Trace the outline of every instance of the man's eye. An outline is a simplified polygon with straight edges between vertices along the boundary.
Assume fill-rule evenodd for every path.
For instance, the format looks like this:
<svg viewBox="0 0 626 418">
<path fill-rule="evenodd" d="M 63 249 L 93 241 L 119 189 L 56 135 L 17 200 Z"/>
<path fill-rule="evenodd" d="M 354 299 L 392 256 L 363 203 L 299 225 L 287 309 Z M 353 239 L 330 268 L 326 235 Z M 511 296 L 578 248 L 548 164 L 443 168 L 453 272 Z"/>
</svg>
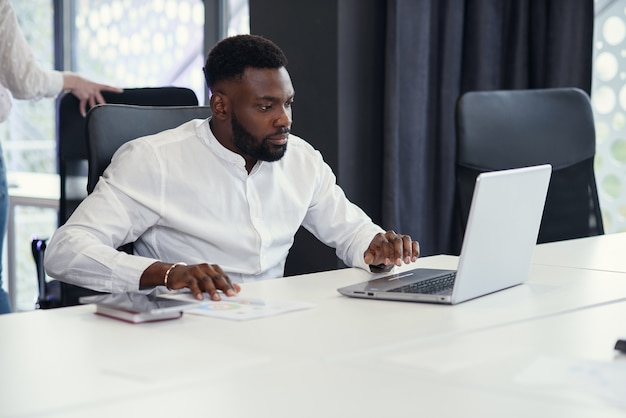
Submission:
<svg viewBox="0 0 626 418">
<path fill-rule="evenodd" d="M 261 109 L 259 110 L 266 111 L 270 110 L 272 106 L 270 105 L 261 105 L 259 108 Z"/>
</svg>

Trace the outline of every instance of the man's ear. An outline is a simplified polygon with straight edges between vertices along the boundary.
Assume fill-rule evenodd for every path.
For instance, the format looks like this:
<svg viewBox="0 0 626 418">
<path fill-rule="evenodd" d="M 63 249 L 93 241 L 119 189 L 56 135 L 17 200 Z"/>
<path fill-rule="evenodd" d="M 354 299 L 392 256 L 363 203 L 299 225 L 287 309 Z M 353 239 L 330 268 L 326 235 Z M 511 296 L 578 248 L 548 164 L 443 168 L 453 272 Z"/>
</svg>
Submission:
<svg viewBox="0 0 626 418">
<path fill-rule="evenodd" d="M 210 105 L 213 117 L 218 119 L 223 120 L 227 119 L 229 111 L 229 101 L 227 96 L 222 93 L 218 92 L 214 92 L 211 96 L 210 101 Z"/>
</svg>

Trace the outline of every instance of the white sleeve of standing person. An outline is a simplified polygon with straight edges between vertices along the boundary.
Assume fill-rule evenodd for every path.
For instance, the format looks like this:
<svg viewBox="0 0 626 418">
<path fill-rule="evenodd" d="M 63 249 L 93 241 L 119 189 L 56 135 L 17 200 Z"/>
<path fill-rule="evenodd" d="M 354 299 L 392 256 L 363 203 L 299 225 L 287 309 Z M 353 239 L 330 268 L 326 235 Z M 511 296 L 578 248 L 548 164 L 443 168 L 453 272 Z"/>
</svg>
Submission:
<svg viewBox="0 0 626 418">
<path fill-rule="evenodd" d="M 42 69 L 38 64 L 20 28 L 14 11 L 9 0 L 0 0 L 0 59 L 0 121 L 5 120 L 11 107 L 7 89 L 14 98 L 36 100 L 45 97 L 53 97 L 59 94 L 63 88 L 63 76 L 61 72 Z"/>
</svg>

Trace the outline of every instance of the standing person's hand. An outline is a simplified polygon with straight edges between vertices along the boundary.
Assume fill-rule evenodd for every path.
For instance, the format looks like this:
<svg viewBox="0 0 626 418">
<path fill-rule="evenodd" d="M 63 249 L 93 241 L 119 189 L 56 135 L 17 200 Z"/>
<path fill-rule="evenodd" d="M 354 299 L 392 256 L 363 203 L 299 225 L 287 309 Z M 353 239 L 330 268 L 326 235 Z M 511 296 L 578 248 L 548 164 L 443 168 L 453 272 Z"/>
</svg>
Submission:
<svg viewBox="0 0 626 418">
<path fill-rule="evenodd" d="M 65 72 L 63 74 L 63 89 L 68 90 L 80 100 L 79 108 L 81 115 L 86 116 L 87 104 L 91 107 L 95 106 L 97 104 L 102 104 L 106 103 L 100 91 L 109 91 L 117 93 L 123 93 L 122 89 L 107 85 L 97 83 L 86 79 L 76 74 Z"/>
</svg>

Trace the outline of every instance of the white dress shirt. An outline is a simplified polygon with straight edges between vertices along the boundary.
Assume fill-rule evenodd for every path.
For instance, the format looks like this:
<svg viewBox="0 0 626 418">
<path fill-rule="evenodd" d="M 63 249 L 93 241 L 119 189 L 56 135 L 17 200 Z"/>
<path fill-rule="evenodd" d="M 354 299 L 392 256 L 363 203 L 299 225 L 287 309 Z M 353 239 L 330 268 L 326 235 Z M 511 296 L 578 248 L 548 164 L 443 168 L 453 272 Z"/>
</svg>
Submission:
<svg viewBox="0 0 626 418">
<path fill-rule="evenodd" d="M 9 0 L 0 0 L 0 123 L 7 119 L 11 108 L 11 95 L 18 99 L 39 99 L 45 97 L 54 97 L 62 91 L 63 85 L 63 76 L 61 72 L 55 71 L 47 71 L 40 68 L 35 59 L 32 52 L 21 31 L 14 12 Z"/>
<path fill-rule="evenodd" d="M 51 239 L 46 252 L 45 265 L 49 276 L 105 292 L 136 291 L 142 272 L 155 261 L 219 264 L 234 282 L 275 278 L 283 276 L 285 261 L 298 228 L 301 224 L 323 242 L 336 249 L 337 255 L 348 265 L 366 269 L 364 254 L 375 234 L 383 231 L 360 208 L 348 201 L 330 168 L 312 146 L 297 136 L 290 135 L 285 156 L 277 162 L 258 162 L 248 175 L 243 157 L 222 146 L 212 134 L 207 120 L 193 120 L 177 128 L 129 142 L 120 148 L 91 195 L 86 198 L 64 226 L 59 229 Z M 135 256 L 128 255 L 114 249 L 127 242 L 134 242 Z"/>
</svg>

